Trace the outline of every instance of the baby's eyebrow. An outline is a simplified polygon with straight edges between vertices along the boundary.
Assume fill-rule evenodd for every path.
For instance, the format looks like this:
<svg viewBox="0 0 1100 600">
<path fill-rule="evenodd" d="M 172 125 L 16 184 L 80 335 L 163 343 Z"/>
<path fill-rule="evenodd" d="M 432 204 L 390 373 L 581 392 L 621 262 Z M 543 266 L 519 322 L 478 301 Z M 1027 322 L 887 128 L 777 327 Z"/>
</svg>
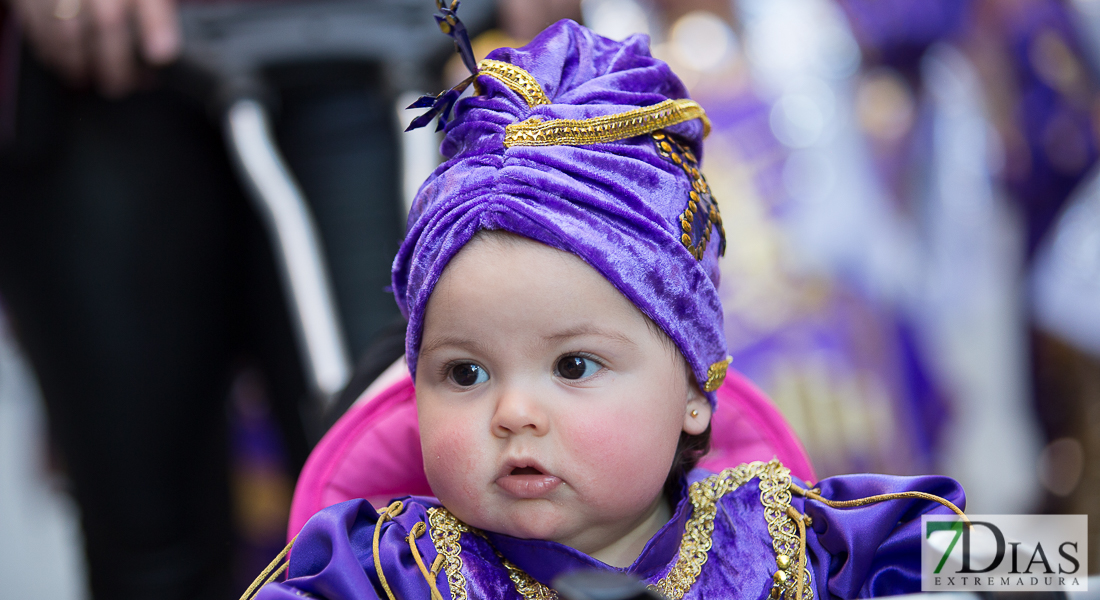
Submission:
<svg viewBox="0 0 1100 600">
<path fill-rule="evenodd" d="M 477 340 L 457 337 L 432 337 L 424 340 L 419 353 L 421 355 L 427 354 L 446 347 L 452 347 L 470 350 L 482 355 L 486 354 L 487 347 Z"/>
<path fill-rule="evenodd" d="M 604 329 L 594 325 L 581 325 L 544 337 L 548 343 L 557 343 L 572 338 L 584 336 L 594 336 L 607 338 L 621 343 L 626 345 L 637 346 L 636 342 L 631 338 L 617 331 Z"/>
</svg>

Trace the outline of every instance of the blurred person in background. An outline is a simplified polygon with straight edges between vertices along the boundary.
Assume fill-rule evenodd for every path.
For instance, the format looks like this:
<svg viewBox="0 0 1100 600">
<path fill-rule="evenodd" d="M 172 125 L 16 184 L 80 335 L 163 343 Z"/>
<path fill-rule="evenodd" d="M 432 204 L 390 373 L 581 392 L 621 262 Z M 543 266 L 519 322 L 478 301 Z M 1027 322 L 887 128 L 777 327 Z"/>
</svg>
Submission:
<svg viewBox="0 0 1100 600">
<path fill-rule="evenodd" d="M 919 295 L 930 349 L 939 354 L 940 370 L 959 392 L 953 439 L 944 449 L 947 464 L 998 491 L 981 506 L 1002 511 L 1088 513 L 1092 518 L 1090 540 L 1095 547 L 1100 494 L 1097 397 L 1089 388 L 1096 379 L 1095 360 L 1091 367 L 1079 335 L 1053 338 L 1042 293 L 1027 294 L 1027 286 L 1050 261 L 1039 256 L 1060 238 L 1081 238 L 1060 233 L 1067 221 L 1080 220 L 1069 228 L 1087 227 L 1086 211 L 1066 211 L 1071 198 L 1091 195 L 1097 156 L 1097 71 L 1089 65 L 1097 39 L 1084 17 L 1092 3 L 1047 0 L 895 3 L 890 6 L 857 0 L 841 2 L 868 57 L 859 87 L 861 126 L 874 149 L 878 171 L 901 207 L 923 226 L 929 269 Z M 890 96 L 912 105 L 912 125 L 890 135 L 881 115 L 889 114 Z M 1096 292 L 1079 294 L 1088 309 L 1077 312 L 1076 330 L 1083 331 L 1100 316 Z M 1096 277 L 1091 261 L 1071 260 L 1060 269 L 1075 271 L 1075 278 Z M 1005 416 L 1017 411 L 1016 425 Z"/>
<path fill-rule="evenodd" d="M 296 473 L 309 451 L 298 407 L 305 390 L 285 303 L 267 240 L 232 171 L 221 133 L 204 104 L 165 87 L 157 68 L 175 60 L 183 44 L 174 0 L 3 0 L 0 43 L 0 296 L 38 377 L 47 406 L 51 433 L 80 509 L 92 595 L 96 598 L 227 598 L 240 591 L 231 581 L 233 546 L 226 408 L 231 379 L 242 370 L 261 373 L 259 380 L 281 425 L 290 473 Z M 352 357 L 362 355 L 374 339 L 399 314 L 388 292 L 389 267 L 403 231 L 392 103 L 376 73 L 293 68 L 281 76 L 276 134 L 319 224 Z"/>
<path fill-rule="evenodd" d="M 1089 514 L 1090 548 L 1096 554 L 1100 535 L 1100 370 L 1100 173 L 1094 164 L 1066 200 L 1035 248 L 1029 271 L 1029 289 L 1034 322 L 1032 354 L 1035 361 L 1035 398 L 1047 443 L 1040 457 L 1040 476 L 1045 490 L 1044 509 L 1053 513 Z M 1048 35 L 1034 39 L 1032 46 L 1035 68 L 1050 87 L 1068 92 L 1078 109 L 1091 109 L 1094 119 L 1100 99 L 1082 89 L 1082 83 L 1100 71 L 1100 3 L 1088 0 L 1070 1 L 1070 19 L 1078 34 L 1073 52 L 1063 52 L 1058 37 Z M 1082 148 L 1082 140 L 1100 135 L 1095 128 L 1075 130 L 1075 135 L 1061 136 L 1043 149 L 1062 164 Z M 1094 557 L 1089 566 L 1092 573 L 1100 571 L 1100 557 Z"/>
</svg>

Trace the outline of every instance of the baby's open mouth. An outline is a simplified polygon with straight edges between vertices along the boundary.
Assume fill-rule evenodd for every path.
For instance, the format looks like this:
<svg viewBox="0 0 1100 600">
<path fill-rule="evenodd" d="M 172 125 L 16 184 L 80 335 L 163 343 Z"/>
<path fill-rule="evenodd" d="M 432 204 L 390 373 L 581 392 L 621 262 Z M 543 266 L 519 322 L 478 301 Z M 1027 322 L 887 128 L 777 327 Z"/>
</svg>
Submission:
<svg viewBox="0 0 1100 600">
<path fill-rule="evenodd" d="M 562 482 L 560 478 L 543 471 L 540 466 L 524 465 L 525 466 L 513 466 L 510 470 L 504 471 L 505 475 L 498 478 L 495 483 L 506 492 L 517 499 L 532 499 L 545 497 L 553 492 Z M 526 461 L 516 461 L 521 465 Z"/>
<path fill-rule="evenodd" d="M 538 469 L 534 467 L 515 467 L 510 473 L 510 475 L 542 475 L 543 473 Z"/>
</svg>

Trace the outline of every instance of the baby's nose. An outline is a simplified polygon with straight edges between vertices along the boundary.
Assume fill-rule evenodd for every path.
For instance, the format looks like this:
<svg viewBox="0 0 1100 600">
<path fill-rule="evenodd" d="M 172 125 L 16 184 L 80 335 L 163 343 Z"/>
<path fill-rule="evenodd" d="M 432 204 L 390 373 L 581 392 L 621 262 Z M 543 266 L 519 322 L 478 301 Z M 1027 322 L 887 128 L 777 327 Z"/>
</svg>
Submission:
<svg viewBox="0 0 1100 600">
<path fill-rule="evenodd" d="M 491 424 L 493 434 L 499 437 L 528 433 L 540 436 L 548 432 L 549 428 L 549 417 L 534 395 L 522 390 L 512 388 L 503 390 L 498 400 Z"/>
</svg>

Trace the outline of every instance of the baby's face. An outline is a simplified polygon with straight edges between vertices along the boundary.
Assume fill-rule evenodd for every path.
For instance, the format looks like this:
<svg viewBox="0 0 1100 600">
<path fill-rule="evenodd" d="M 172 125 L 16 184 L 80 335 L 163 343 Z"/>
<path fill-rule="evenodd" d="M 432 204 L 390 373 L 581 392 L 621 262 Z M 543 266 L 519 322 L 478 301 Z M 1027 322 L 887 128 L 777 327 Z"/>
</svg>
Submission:
<svg viewBox="0 0 1100 600">
<path fill-rule="evenodd" d="M 440 279 L 427 306 L 416 378 L 417 401 L 426 474 L 434 492 L 445 506 L 469 525 L 519 537 L 557 541 L 599 558 L 624 544 L 640 547 L 668 517 L 661 494 L 682 431 L 702 433 L 709 422 L 710 406 L 689 380 L 687 368 L 678 352 L 651 330 L 641 312 L 591 267 L 573 255 L 528 240 L 493 235 L 473 240 L 451 262 Z"/>
</svg>

